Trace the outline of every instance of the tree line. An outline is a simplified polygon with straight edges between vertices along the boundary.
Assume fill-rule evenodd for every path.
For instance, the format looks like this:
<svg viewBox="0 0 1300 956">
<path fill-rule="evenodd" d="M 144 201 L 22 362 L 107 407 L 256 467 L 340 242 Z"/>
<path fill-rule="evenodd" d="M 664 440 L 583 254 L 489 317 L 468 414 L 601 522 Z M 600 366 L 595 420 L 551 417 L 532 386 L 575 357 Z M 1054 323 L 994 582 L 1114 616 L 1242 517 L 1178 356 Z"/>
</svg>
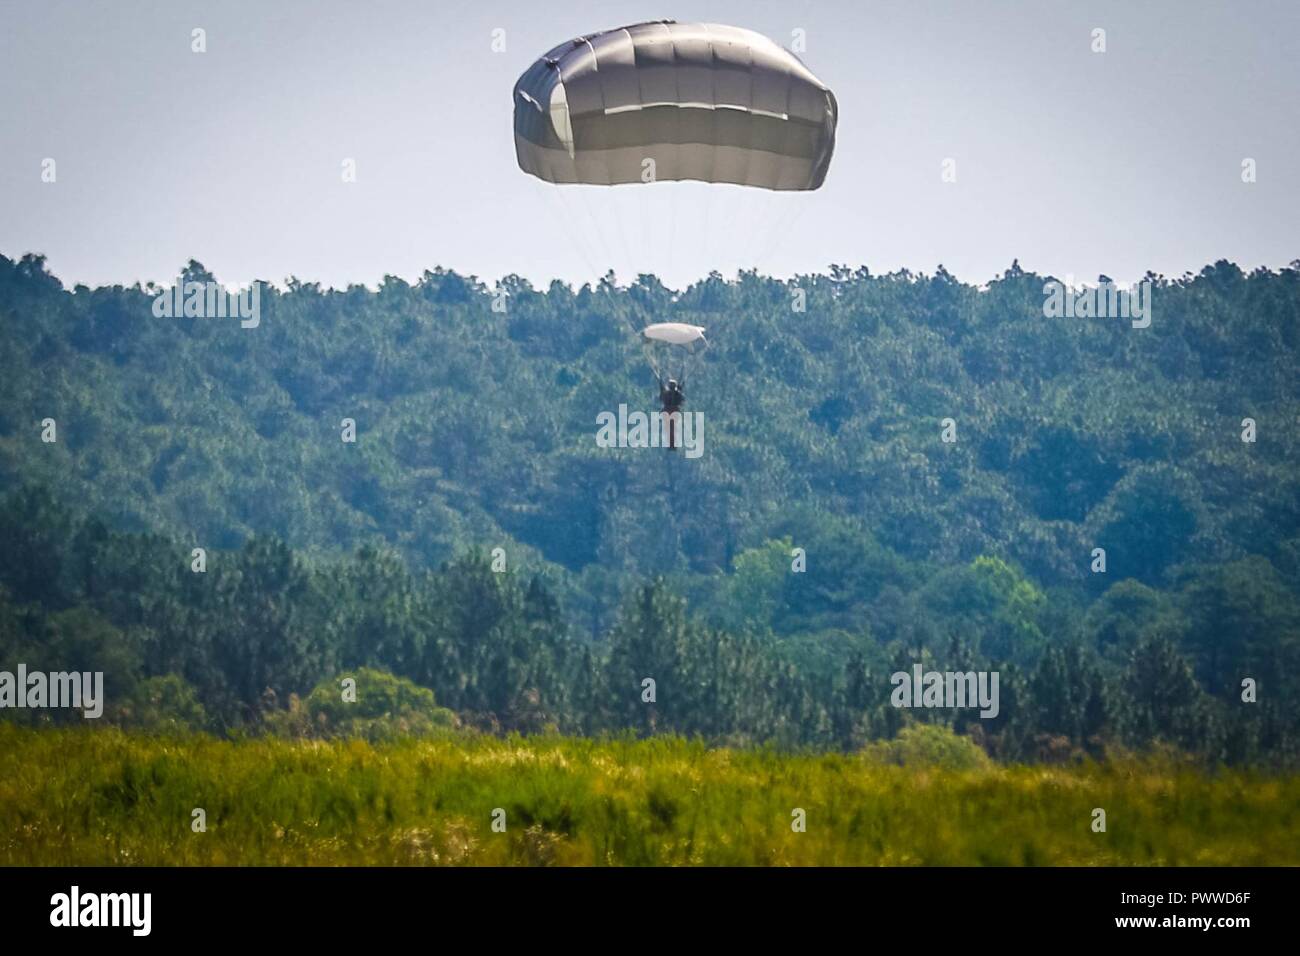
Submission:
<svg viewBox="0 0 1300 956">
<path fill-rule="evenodd" d="M 41 488 L 26 488 L 4 499 L 0 530 L 7 545 L 0 562 L 0 661 L 48 670 L 103 670 L 112 722 L 149 727 L 145 714 L 177 726 L 227 733 L 283 725 L 295 702 L 312 694 L 331 705 L 342 677 L 377 670 L 434 693 L 426 700 L 456 712 L 462 723 L 488 732 L 671 733 L 701 737 L 713 743 L 855 750 L 915 722 L 938 723 L 968 736 L 1000 760 L 1055 760 L 1163 745 L 1213 761 L 1290 763 L 1300 742 L 1300 711 L 1295 704 L 1297 602 L 1276 576 L 1252 560 L 1191 575 L 1175 593 L 1163 594 L 1132 580 L 1117 583 L 1087 609 L 1054 607 L 1013 568 L 991 557 L 942 573 L 901 602 L 898 620 L 911 623 L 905 635 L 879 639 L 869 630 L 821 634 L 822 641 L 843 643 L 836 654 L 817 653 L 753 627 L 728 625 L 692 611 L 664 578 L 632 589 L 609 633 L 592 639 L 570 623 L 542 577 L 496 570 L 487 553 L 466 553 L 433 570 L 413 573 L 396 553 L 365 546 L 345 559 L 313 560 L 270 538 L 253 538 L 235 551 L 210 553 L 201 572 L 186 547 L 164 537 L 114 531 L 94 517 L 77 517 Z M 890 704 L 890 674 L 925 670 L 993 670 L 1000 674 L 1001 700 L 997 717 L 984 720 L 974 709 L 907 710 Z M 79 720 L 78 714 L 7 711 L 10 720 Z M 1259 686 L 1254 703 L 1241 699 L 1244 676 Z M 653 700 L 647 700 L 645 678 L 654 680 Z"/>
</svg>

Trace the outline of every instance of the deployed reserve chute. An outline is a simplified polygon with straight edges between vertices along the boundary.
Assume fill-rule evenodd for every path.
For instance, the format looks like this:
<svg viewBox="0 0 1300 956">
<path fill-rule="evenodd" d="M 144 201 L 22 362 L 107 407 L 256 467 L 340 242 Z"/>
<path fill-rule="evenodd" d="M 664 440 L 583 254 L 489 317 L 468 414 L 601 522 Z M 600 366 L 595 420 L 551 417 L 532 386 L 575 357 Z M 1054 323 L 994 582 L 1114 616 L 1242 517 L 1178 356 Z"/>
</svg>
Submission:
<svg viewBox="0 0 1300 956">
<path fill-rule="evenodd" d="M 674 379 L 684 387 L 685 378 L 693 360 L 709 344 L 704 337 L 705 328 L 684 323 L 669 322 L 650 325 L 643 329 L 641 334 L 646 357 L 657 377 L 662 380 L 666 376 Z"/>
</svg>

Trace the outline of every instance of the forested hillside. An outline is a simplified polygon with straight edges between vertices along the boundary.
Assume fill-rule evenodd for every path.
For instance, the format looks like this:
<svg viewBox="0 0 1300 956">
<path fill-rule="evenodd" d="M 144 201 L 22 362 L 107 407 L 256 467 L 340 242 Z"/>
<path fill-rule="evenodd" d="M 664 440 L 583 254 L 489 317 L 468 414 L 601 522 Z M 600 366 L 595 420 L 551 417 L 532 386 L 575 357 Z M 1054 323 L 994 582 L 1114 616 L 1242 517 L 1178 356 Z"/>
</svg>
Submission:
<svg viewBox="0 0 1300 956">
<path fill-rule="evenodd" d="M 1028 757 L 1164 741 L 1208 757 L 1283 762 L 1300 753 L 1300 394 L 1300 267 L 1246 274 L 1225 261 L 1174 281 L 1155 276 L 1150 328 L 1114 319 L 1044 319 L 1042 278 L 1014 267 L 981 290 L 938 275 L 834 270 L 790 280 L 712 277 L 676 294 L 646 276 L 633 285 L 536 290 L 514 277 L 493 286 L 443 271 L 338 291 L 296 281 L 264 290 L 256 329 L 231 319 L 155 318 L 152 288 L 64 288 L 38 257 L 0 261 L 0 530 L 0 656 L 82 668 L 97 654 L 122 699 L 184 699 L 196 723 L 228 727 L 266 720 L 344 669 L 371 666 L 415 682 L 474 725 L 507 729 L 680 731 L 716 740 L 789 742 L 849 748 L 896 732 L 905 717 L 889 705 L 888 674 L 920 662 L 942 669 L 996 667 L 1004 674 L 1000 717 L 917 711 L 921 719 L 955 722 L 998 756 Z M 631 329 L 656 320 L 705 325 L 712 344 L 688 384 L 688 409 L 705 413 L 705 454 L 693 460 L 658 449 L 599 449 L 595 416 L 623 404 L 649 410 L 655 387 Z M 638 696 L 643 675 L 656 675 L 660 700 L 648 708 Z M 191 572 L 194 547 L 209 549 L 207 572 Z M 1241 702 L 1242 679 L 1258 682 L 1258 703 Z M 357 442 L 339 440 L 343 418 L 356 420 Z M 495 573 L 487 555 L 503 548 L 507 571 Z M 57 422 L 57 442 L 41 441 L 44 420 Z M 1093 549 L 1106 549 L 1106 572 L 1093 572 Z M 793 549 L 803 549 L 807 570 L 792 572 Z M 187 280 L 212 278 L 191 262 Z M 1248 417 L 1258 440 L 1241 440 Z"/>
</svg>

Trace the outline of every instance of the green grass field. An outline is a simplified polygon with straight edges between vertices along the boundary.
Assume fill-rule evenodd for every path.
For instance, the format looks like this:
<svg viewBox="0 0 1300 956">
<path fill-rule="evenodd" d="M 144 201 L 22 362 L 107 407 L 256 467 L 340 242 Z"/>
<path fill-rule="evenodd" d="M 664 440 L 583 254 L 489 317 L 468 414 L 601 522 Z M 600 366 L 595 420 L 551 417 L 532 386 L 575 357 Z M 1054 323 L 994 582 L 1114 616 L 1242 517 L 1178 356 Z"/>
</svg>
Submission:
<svg viewBox="0 0 1300 956">
<path fill-rule="evenodd" d="M 1075 767 L 1001 767 L 956 771 L 885 765 L 859 757 L 713 749 L 678 739 L 596 741 L 564 738 L 412 740 L 393 744 L 132 736 L 113 729 L 31 730 L 0 724 L 0 864 L 9 865 L 356 865 L 377 864 L 594 865 L 1300 865 L 1300 777 L 1230 771 L 1208 774 L 1162 761 L 1132 761 Z M 191 812 L 198 806 L 207 812 L 207 832 L 191 832 Z M 1092 832 L 1092 810 L 1106 809 L 1107 833 Z M 806 810 L 806 833 L 791 832 L 793 809 Z M 506 810 L 506 833 L 491 829 L 494 808 Z"/>
</svg>

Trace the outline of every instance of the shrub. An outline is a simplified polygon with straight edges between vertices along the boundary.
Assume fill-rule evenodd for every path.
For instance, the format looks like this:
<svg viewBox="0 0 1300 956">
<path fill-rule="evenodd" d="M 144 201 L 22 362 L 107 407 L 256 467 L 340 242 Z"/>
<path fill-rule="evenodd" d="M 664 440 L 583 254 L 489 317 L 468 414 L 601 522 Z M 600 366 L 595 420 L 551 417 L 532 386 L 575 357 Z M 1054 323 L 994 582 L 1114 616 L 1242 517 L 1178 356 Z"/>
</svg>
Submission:
<svg viewBox="0 0 1300 956">
<path fill-rule="evenodd" d="M 362 668 L 352 674 L 345 674 L 319 683 L 305 699 L 291 698 L 289 710 L 269 713 L 264 723 L 271 732 L 285 736 L 323 738 L 357 737 L 372 741 L 386 741 L 408 736 L 441 736 L 458 728 L 459 720 L 453 711 L 437 705 L 433 691 L 381 670 Z M 345 699 L 343 681 L 350 677 L 355 680 L 355 700 Z"/>
<path fill-rule="evenodd" d="M 896 738 L 867 745 L 863 752 L 867 760 L 904 766 L 920 766 L 951 770 L 975 770 L 991 767 L 991 761 L 985 752 L 969 738 L 957 735 L 946 727 L 930 724 L 912 724 L 901 729 Z"/>
<path fill-rule="evenodd" d="M 123 727 L 151 733 L 174 733 L 204 730 L 209 726 L 208 716 L 193 687 L 179 675 L 170 674 L 144 679 L 134 686 L 126 700 L 113 709 L 109 715 L 112 722 Z"/>
</svg>

